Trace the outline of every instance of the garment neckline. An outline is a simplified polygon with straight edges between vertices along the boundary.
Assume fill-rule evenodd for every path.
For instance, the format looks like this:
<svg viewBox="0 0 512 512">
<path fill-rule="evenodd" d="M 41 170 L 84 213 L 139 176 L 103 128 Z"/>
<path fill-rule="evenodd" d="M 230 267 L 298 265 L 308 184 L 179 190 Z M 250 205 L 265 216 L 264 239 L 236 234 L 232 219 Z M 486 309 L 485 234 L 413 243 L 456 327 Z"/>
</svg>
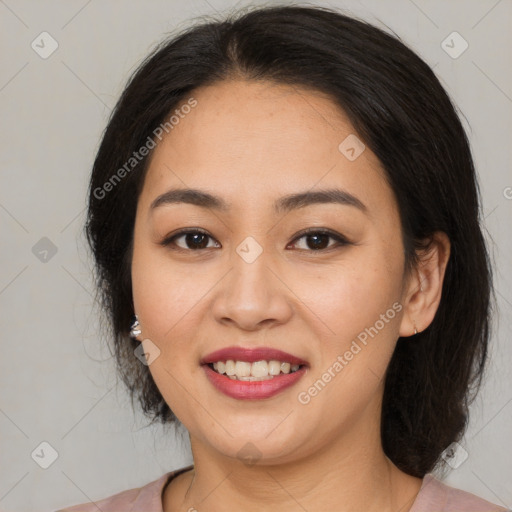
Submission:
<svg viewBox="0 0 512 512">
<path fill-rule="evenodd" d="M 194 464 L 191 464 L 191 465 L 184 467 L 180 469 L 174 470 L 168 473 L 167 472 L 167 477 L 163 486 L 162 487 L 160 495 L 160 500 L 162 509 L 163 511 L 163 506 L 164 494 L 166 489 L 173 479 L 180 475 L 181 474 L 186 472 L 189 471 L 194 468 Z"/>
<path fill-rule="evenodd" d="M 161 509 L 163 512 L 163 506 L 164 494 L 166 489 L 173 479 L 183 473 L 189 471 L 194 468 L 194 463 L 187 466 L 176 470 L 174 470 L 169 472 L 164 479 L 164 483 L 161 490 L 160 497 Z M 424 490 L 428 485 L 437 481 L 435 477 L 431 473 L 427 473 L 422 479 L 422 483 L 418 492 L 408 512 L 414 512 L 419 504 L 420 496 Z"/>
</svg>

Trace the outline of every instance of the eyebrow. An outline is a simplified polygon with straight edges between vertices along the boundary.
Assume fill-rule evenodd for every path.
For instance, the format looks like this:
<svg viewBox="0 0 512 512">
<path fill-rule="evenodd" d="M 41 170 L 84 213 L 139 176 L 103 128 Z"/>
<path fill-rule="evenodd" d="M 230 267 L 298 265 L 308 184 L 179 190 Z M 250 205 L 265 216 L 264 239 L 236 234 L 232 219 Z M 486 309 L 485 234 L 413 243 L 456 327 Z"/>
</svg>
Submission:
<svg viewBox="0 0 512 512">
<path fill-rule="evenodd" d="M 276 200 L 273 205 L 274 213 L 282 213 L 316 204 L 322 204 L 331 203 L 345 205 L 354 207 L 360 210 L 364 213 L 367 213 L 367 208 L 361 200 L 347 191 L 340 189 L 324 189 L 324 190 L 300 192 L 284 196 Z M 151 202 L 150 209 L 150 213 L 158 207 L 166 204 L 185 203 L 222 212 L 227 212 L 232 208 L 230 204 L 220 197 L 211 194 L 203 190 L 189 188 L 171 189 L 160 195 Z"/>
</svg>

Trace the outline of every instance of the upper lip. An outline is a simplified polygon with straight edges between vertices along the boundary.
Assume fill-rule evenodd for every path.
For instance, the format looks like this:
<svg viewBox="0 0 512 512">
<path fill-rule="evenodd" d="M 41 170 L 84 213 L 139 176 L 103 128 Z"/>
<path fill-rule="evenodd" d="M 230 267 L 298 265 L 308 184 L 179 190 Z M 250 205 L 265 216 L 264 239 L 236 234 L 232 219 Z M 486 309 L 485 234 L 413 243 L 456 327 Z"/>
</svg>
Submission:
<svg viewBox="0 0 512 512">
<path fill-rule="evenodd" d="M 230 360 L 238 361 L 253 362 L 264 360 L 268 361 L 275 360 L 282 362 L 287 362 L 291 364 L 304 365 L 309 364 L 304 360 L 291 354 L 269 347 L 246 348 L 244 347 L 232 346 L 217 350 L 203 357 L 200 362 L 202 364 L 207 364 Z"/>
</svg>

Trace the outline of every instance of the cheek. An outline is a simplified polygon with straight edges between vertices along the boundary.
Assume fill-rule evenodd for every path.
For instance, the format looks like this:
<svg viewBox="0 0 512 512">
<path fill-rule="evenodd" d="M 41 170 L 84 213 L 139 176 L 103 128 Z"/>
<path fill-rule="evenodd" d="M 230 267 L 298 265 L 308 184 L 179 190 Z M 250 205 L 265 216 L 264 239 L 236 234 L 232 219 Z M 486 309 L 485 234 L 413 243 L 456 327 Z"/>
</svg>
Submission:
<svg viewBox="0 0 512 512">
<path fill-rule="evenodd" d="M 360 252 L 357 260 L 330 273 L 329 279 L 316 279 L 317 286 L 311 280 L 303 292 L 309 287 L 309 299 L 304 301 L 314 313 L 310 318 L 317 326 L 312 334 L 317 336 L 320 350 L 316 364 L 301 390 L 303 394 L 299 399 L 300 404 L 311 399 L 312 409 L 322 410 L 330 407 L 332 403 L 345 403 L 347 408 L 334 413 L 340 422 L 346 421 L 348 415 L 355 414 L 374 396 L 381 383 L 397 340 L 402 307 L 399 302 L 400 264 L 387 265 L 381 254 Z"/>
<path fill-rule="evenodd" d="M 334 348 L 341 349 L 361 332 L 373 325 L 380 319 L 380 315 L 386 313 L 400 296 L 400 284 L 399 264 L 390 268 L 380 254 L 360 251 L 357 255 L 343 263 L 328 269 L 315 270 L 315 276 L 308 275 L 306 270 L 295 277 L 294 291 L 306 307 L 302 307 L 303 311 L 318 328 L 317 332 L 324 341 L 331 341 Z M 395 323 L 396 311 L 392 310 L 386 319 L 386 325 Z"/>
<path fill-rule="evenodd" d="M 146 241 L 135 245 L 132 263 L 132 288 L 135 310 L 139 316 L 144 337 L 153 338 L 161 344 L 167 339 L 175 337 L 175 331 L 182 330 L 186 324 L 194 309 L 204 298 L 205 292 L 214 284 L 213 277 L 203 270 L 194 273 L 184 264 L 173 264 L 162 249 L 151 247 Z"/>
<path fill-rule="evenodd" d="M 342 424 L 357 416 L 376 395 L 381 385 L 398 337 L 401 306 L 395 276 L 386 268 L 369 265 L 355 266 L 339 273 L 339 277 L 323 281 L 320 294 L 311 294 L 306 302 L 315 315 L 310 315 L 310 327 L 315 326 L 311 335 L 318 339 L 318 355 L 308 377 L 299 390 L 298 400 L 300 404 L 307 404 L 313 416 L 322 417 L 328 413 L 336 425 Z M 345 405 L 332 411 L 334 403 Z"/>
<path fill-rule="evenodd" d="M 132 285 L 134 305 L 141 322 L 142 334 L 139 339 L 144 340 L 148 339 L 158 347 L 159 352 L 148 368 L 157 387 L 171 409 L 180 419 L 190 417 L 190 393 L 196 394 L 193 383 L 195 378 L 193 365 L 188 365 L 185 372 L 183 361 L 194 357 L 190 350 L 190 337 L 194 335 L 197 329 L 196 307 L 204 293 L 201 287 L 193 286 L 191 274 L 179 270 L 179 266 L 173 265 L 158 251 L 143 242 L 135 244 L 132 262 Z"/>
</svg>

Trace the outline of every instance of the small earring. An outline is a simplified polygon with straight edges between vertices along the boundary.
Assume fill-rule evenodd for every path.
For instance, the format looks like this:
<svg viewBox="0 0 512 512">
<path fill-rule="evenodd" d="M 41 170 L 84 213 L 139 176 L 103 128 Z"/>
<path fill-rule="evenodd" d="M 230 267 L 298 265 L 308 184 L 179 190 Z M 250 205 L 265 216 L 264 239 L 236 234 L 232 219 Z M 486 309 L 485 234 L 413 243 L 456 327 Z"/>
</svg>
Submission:
<svg viewBox="0 0 512 512">
<path fill-rule="evenodd" d="M 414 324 L 414 335 L 415 335 L 418 333 L 415 322 Z"/>
<path fill-rule="evenodd" d="M 137 315 L 135 315 L 134 318 L 134 320 L 131 326 L 130 335 L 130 337 L 135 338 L 139 335 L 141 334 L 141 330 L 136 328 L 139 326 L 139 321 Z"/>
</svg>

